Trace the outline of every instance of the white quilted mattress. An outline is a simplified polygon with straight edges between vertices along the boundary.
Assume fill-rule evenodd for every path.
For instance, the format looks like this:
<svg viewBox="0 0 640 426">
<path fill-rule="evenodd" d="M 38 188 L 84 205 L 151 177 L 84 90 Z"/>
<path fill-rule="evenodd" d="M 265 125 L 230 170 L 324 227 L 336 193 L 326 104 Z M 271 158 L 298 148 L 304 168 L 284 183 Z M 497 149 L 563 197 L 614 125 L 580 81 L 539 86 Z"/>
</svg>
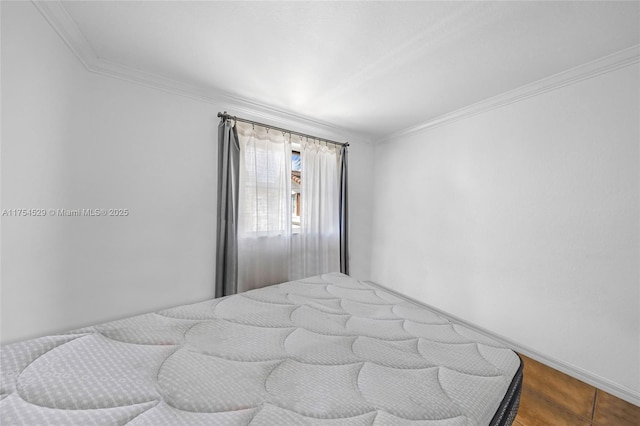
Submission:
<svg viewBox="0 0 640 426">
<path fill-rule="evenodd" d="M 418 425 L 441 426 L 489 424 L 520 365 L 519 357 L 501 345 L 392 294 L 340 274 L 328 274 L 299 281 L 289 282 L 235 295 L 98 325 L 66 334 L 50 336 L 8 345 L 1 350 L 0 422 L 3 426 L 18 424 L 87 425 L 93 424 L 164 425 L 360 425 Z"/>
</svg>

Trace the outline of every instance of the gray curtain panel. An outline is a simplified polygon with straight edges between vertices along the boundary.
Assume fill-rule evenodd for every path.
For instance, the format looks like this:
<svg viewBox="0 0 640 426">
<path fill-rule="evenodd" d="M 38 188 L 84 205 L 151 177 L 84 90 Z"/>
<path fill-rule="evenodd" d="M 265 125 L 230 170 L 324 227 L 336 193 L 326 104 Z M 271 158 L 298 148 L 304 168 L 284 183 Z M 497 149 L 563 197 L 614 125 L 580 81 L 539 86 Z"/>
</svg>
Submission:
<svg viewBox="0 0 640 426">
<path fill-rule="evenodd" d="M 348 152 L 347 145 L 343 145 L 341 151 L 340 180 L 340 198 L 339 202 L 340 216 L 339 222 L 340 226 L 340 273 L 349 274 L 349 257 L 348 234 L 349 236 L 348 221 L 349 216 L 348 207 Z"/>
<path fill-rule="evenodd" d="M 217 234 L 216 267 L 215 297 L 221 297 L 237 293 L 238 250 L 237 241 L 238 217 L 238 202 L 239 158 L 240 152 L 237 133 L 235 126 L 231 124 L 231 120 L 224 120 L 220 122 L 218 129 L 218 141 L 219 145 L 218 154 Z"/>
</svg>

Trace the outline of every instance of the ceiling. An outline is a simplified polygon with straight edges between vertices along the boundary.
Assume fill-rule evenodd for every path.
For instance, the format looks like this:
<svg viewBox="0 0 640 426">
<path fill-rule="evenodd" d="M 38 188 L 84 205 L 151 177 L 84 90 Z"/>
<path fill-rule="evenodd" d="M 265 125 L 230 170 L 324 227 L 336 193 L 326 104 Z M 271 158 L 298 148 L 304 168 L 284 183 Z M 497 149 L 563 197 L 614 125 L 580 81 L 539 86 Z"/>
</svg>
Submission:
<svg viewBox="0 0 640 426">
<path fill-rule="evenodd" d="M 98 58 L 152 75 L 194 86 L 326 123 L 376 139 L 428 121 L 464 107 L 640 43 L 640 2 L 458 2 L 232 2 L 64 1 L 63 5 Z"/>
</svg>

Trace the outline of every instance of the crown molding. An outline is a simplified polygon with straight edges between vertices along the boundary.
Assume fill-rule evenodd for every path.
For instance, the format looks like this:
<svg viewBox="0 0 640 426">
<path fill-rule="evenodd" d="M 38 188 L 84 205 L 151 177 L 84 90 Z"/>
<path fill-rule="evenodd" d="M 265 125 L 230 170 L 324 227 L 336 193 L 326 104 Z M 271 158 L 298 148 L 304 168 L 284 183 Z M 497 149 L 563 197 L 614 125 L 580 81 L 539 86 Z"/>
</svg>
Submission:
<svg viewBox="0 0 640 426">
<path fill-rule="evenodd" d="M 67 45 L 72 52 L 87 70 L 93 70 L 98 62 L 98 58 L 93 49 L 64 7 L 61 2 L 57 1 L 31 1 L 38 10 Z"/>
<path fill-rule="evenodd" d="M 613 381 L 574 365 L 545 355 L 538 351 L 495 333 L 442 310 L 396 291 L 391 288 L 368 279 L 367 283 L 391 293 L 396 296 L 408 302 L 428 309 L 455 323 L 459 324 L 499 342 L 505 346 L 515 351 L 557 370 L 635 405 L 640 406 L 640 392 L 614 382 Z"/>
<path fill-rule="evenodd" d="M 218 105 L 223 104 L 225 109 L 235 115 L 242 115 L 252 119 L 270 122 L 283 127 L 293 127 L 301 131 L 333 139 L 345 139 L 351 142 L 384 143 L 402 137 L 418 133 L 477 115 L 609 72 L 640 62 L 640 44 L 542 79 L 418 124 L 376 139 L 370 135 L 354 132 L 331 123 L 287 111 L 279 108 L 208 87 L 197 86 L 156 74 L 146 72 L 118 63 L 99 58 L 63 5 L 59 0 L 32 0 L 32 2 L 87 70 L 94 73 L 119 79 L 148 87 Z"/>
<path fill-rule="evenodd" d="M 392 141 L 398 138 L 418 133 L 454 122 L 480 114 L 545 93 L 570 85 L 640 62 L 640 43 L 612 54 L 578 66 L 492 97 L 410 127 L 390 134 L 375 141 L 375 144 Z"/>
<path fill-rule="evenodd" d="M 305 116 L 208 87 L 193 85 L 185 82 L 140 70 L 98 57 L 90 44 L 60 0 L 31 0 L 34 5 L 86 69 L 90 72 L 175 94 L 224 107 L 231 115 L 241 115 L 247 118 L 264 121 L 283 127 L 291 127 L 303 132 L 316 134 L 321 137 L 343 140 L 351 142 L 370 142 L 371 138 L 330 123 Z"/>
<path fill-rule="evenodd" d="M 200 101 L 217 105 L 223 104 L 225 109 L 232 115 L 241 115 L 245 118 L 253 119 L 257 121 L 261 120 L 285 127 L 292 126 L 301 131 L 313 132 L 319 136 L 325 137 L 352 138 L 351 140 L 363 140 L 362 136 L 332 124 L 297 114 L 207 87 L 193 85 L 188 83 L 132 68 L 122 64 L 99 58 L 96 64 L 89 71 L 175 94 L 192 98 Z"/>
</svg>

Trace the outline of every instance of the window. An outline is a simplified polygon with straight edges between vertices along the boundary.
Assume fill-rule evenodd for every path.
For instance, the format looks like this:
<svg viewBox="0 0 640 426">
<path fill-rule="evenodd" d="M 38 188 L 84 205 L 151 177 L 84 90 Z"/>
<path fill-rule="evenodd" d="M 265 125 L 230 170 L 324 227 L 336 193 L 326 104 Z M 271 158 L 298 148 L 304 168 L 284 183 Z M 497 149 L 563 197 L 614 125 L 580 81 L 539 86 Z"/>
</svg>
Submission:
<svg viewBox="0 0 640 426">
<path fill-rule="evenodd" d="M 241 122 L 232 127 L 228 119 L 220 125 L 219 169 L 224 173 L 219 186 L 218 245 L 219 250 L 216 262 L 216 295 L 223 295 L 277 283 L 339 270 L 348 273 L 346 251 L 346 195 L 343 190 L 346 186 L 346 154 L 346 150 L 317 140 L 310 140 L 282 131 L 273 131 L 261 125 Z M 305 153 L 304 177 L 302 173 L 302 153 Z M 238 209 L 231 208 L 236 198 Z M 237 137 L 237 146 L 234 137 L 234 126 Z"/>
<path fill-rule="evenodd" d="M 300 223 L 301 189 L 301 156 L 299 151 L 292 151 L 291 178 L 292 202 L 291 201 L 292 209 L 292 233 L 300 233 Z"/>
</svg>

